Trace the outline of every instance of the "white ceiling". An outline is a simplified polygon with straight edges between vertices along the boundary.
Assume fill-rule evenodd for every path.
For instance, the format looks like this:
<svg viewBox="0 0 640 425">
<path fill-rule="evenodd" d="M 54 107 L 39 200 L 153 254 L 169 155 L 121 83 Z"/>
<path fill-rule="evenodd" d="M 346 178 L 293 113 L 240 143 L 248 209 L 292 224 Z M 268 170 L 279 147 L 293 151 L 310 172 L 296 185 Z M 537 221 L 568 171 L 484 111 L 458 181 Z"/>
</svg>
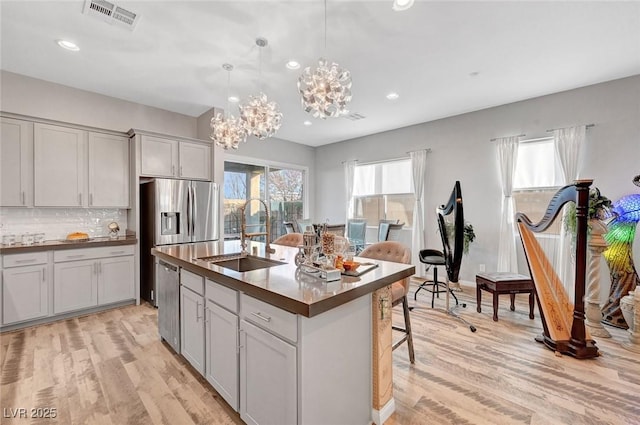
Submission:
<svg viewBox="0 0 640 425">
<path fill-rule="evenodd" d="M 392 0 L 366 1 L 329 0 L 327 5 L 328 27 L 326 54 L 323 47 L 323 1 L 115 1 L 122 6 L 142 16 L 133 32 L 83 14 L 84 0 L 60 1 L 1 1 L 1 69 L 196 117 L 213 106 L 226 107 L 227 75 L 220 66 L 226 62 L 236 65 L 231 75 L 232 93 L 243 99 L 258 91 L 258 49 L 254 39 L 260 35 L 270 42 L 263 52 L 263 91 L 279 104 L 285 118 L 277 137 L 312 147 L 636 74 L 640 74 L 640 2 L 578 1 L 551 2 L 417 1 L 411 10 L 392 12 Z M 304 66 L 314 65 L 321 54 L 352 71 L 354 97 L 348 109 L 367 118 L 354 122 L 343 117 L 324 120 L 311 118 L 302 110 L 296 83 L 301 70 L 291 71 L 283 66 L 292 57 Z M 82 49 L 75 53 L 57 47 L 55 39 L 70 39 Z M 392 90 L 401 96 L 394 103 L 384 97 Z M 308 119 L 314 122 L 310 127 L 302 125 Z"/>
</svg>

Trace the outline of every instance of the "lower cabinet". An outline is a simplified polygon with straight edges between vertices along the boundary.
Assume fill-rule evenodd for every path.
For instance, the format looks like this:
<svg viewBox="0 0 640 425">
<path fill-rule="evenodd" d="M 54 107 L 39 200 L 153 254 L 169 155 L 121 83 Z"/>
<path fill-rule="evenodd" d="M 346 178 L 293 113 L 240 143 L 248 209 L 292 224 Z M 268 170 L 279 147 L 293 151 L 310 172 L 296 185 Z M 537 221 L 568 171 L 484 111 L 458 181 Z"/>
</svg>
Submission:
<svg viewBox="0 0 640 425">
<path fill-rule="evenodd" d="M 2 324 L 7 325 L 28 320 L 44 317 L 48 315 L 48 292 L 47 265 L 39 265 L 37 266 L 27 266 L 11 268 L 3 270 L 2 289 Z"/>
<path fill-rule="evenodd" d="M 297 424 L 297 384 L 296 347 L 244 320 L 240 320 L 240 417 L 248 424 L 256 425 L 263 424 Z"/>
<path fill-rule="evenodd" d="M 99 261 L 98 268 L 98 305 L 106 304 L 135 298 L 134 269 L 134 256 L 123 256 L 121 257 L 106 258 Z"/>
<path fill-rule="evenodd" d="M 238 316 L 207 300 L 205 312 L 206 346 L 206 379 L 236 412 L 239 407 L 239 384 L 238 380 L 239 366 Z"/>
<path fill-rule="evenodd" d="M 205 369 L 205 334 L 204 311 L 204 297 L 191 290 L 182 284 L 180 287 L 180 320 L 181 342 L 181 353 L 197 371 L 204 375 Z"/>
<path fill-rule="evenodd" d="M 58 263 L 54 265 L 54 313 L 57 314 L 97 306 L 98 302 L 98 297 L 97 293 L 98 283 L 97 275 L 98 271 L 96 261 L 94 260 L 84 260 L 64 263 Z"/>
</svg>

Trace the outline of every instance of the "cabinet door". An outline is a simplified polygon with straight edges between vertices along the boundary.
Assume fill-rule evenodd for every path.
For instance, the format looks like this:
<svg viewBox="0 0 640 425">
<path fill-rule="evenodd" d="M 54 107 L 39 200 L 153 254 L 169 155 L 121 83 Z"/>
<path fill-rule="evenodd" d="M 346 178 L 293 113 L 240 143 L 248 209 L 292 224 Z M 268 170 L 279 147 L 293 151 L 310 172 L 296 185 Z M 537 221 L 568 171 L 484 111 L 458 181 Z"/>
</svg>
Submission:
<svg viewBox="0 0 640 425">
<path fill-rule="evenodd" d="M 178 149 L 178 141 L 174 140 L 151 137 L 152 136 L 142 136 L 141 147 L 141 175 L 150 176 L 177 177 Z"/>
<path fill-rule="evenodd" d="M 2 118 L 0 122 L 1 129 L 0 142 L 0 206 L 33 206 L 33 124 L 26 121 Z"/>
<path fill-rule="evenodd" d="M 206 351 L 206 378 L 216 390 L 234 410 L 238 411 L 239 360 L 238 355 L 238 316 L 207 300 L 206 317 Z"/>
<path fill-rule="evenodd" d="M 97 306 L 97 276 L 98 266 L 96 260 L 85 260 L 83 261 L 75 261 L 64 263 L 58 263 L 54 265 L 54 313 L 59 314 L 59 313 Z"/>
<path fill-rule="evenodd" d="M 207 145 L 195 143 L 184 142 L 180 142 L 179 147 L 179 177 L 183 178 L 207 180 L 209 181 L 212 179 L 211 170 L 211 147 Z"/>
<path fill-rule="evenodd" d="M 121 257 L 106 258 L 99 261 L 97 265 L 98 269 L 98 304 L 101 305 L 135 298 L 134 289 L 134 256 L 123 256 Z"/>
<path fill-rule="evenodd" d="M 48 288 L 46 266 L 42 266 L 34 266 L 10 268 L 3 271 L 2 290 L 2 322 L 4 326 L 13 323 L 48 316 Z"/>
<path fill-rule="evenodd" d="M 111 207 L 128 208 L 129 204 L 129 139 L 125 137 L 95 133 L 89 133 L 88 144 L 89 197 L 87 206 L 94 207 Z"/>
<path fill-rule="evenodd" d="M 240 416 L 248 424 L 297 424 L 297 389 L 296 348 L 271 334 L 247 322 L 242 319 L 240 335 Z"/>
<path fill-rule="evenodd" d="M 205 339 L 204 314 L 204 298 L 184 286 L 180 286 L 180 306 L 181 310 L 180 314 L 181 322 L 181 353 L 191 364 L 197 371 L 204 375 L 205 371 L 204 356 L 205 358 Z"/>
<path fill-rule="evenodd" d="M 86 132 L 81 130 L 35 123 L 34 128 L 34 146 L 35 206 L 49 206 L 74 207 L 86 205 L 85 187 L 85 142 Z"/>
</svg>

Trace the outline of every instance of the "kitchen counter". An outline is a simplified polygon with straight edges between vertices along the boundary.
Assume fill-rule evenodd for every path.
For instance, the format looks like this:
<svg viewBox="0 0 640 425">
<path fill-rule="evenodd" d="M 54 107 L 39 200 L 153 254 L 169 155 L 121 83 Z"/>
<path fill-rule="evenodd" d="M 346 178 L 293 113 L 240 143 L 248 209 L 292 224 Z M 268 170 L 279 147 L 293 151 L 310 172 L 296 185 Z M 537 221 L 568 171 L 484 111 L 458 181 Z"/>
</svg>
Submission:
<svg viewBox="0 0 640 425">
<path fill-rule="evenodd" d="M 104 237 L 92 238 L 86 241 L 50 240 L 40 244 L 26 245 L 18 244 L 10 246 L 0 246 L 0 254 L 4 255 L 31 252 L 44 251 L 51 251 L 84 248 L 89 248 L 106 246 L 129 245 L 133 245 L 137 243 L 137 238 L 133 235 L 128 235 L 113 239 L 109 237 Z"/>
<path fill-rule="evenodd" d="M 259 299 L 287 311 L 307 317 L 312 317 L 356 299 L 414 274 L 415 269 L 413 265 L 366 259 L 359 259 L 363 261 L 376 262 L 379 266 L 358 277 L 344 276 L 339 281 L 325 282 L 315 277 L 300 273 L 294 263 L 298 248 L 276 245 L 270 245 L 275 249 L 275 253 L 265 254 L 264 243 L 249 242 L 248 251 L 252 252 L 253 247 L 257 248 L 257 256 L 283 262 L 285 264 L 246 272 L 239 272 L 200 260 L 198 258 L 224 254 L 237 253 L 241 250 L 239 241 L 226 241 L 224 242 L 209 242 L 164 246 L 153 248 L 151 254 L 163 260 Z"/>
</svg>

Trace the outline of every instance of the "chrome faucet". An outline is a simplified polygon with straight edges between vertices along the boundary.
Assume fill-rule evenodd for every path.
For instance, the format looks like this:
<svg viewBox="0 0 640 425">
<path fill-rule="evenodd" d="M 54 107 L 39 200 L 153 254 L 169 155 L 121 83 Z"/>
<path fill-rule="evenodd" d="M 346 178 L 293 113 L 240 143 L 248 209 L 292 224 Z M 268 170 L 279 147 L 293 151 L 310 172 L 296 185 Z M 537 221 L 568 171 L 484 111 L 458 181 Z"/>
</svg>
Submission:
<svg viewBox="0 0 640 425">
<path fill-rule="evenodd" d="M 242 254 L 248 254 L 247 249 L 246 251 L 247 245 L 246 239 L 258 236 L 266 236 L 266 242 L 265 253 L 274 253 L 275 249 L 270 247 L 270 218 L 268 206 L 264 200 L 257 198 L 251 198 L 246 201 L 240 208 L 241 216 L 241 240 Z M 248 204 L 249 205 L 251 201 L 257 201 L 261 202 L 265 209 L 266 219 L 266 232 L 259 232 L 247 233 L 246 230 L 247 225 L 246 223 L 245 210 Z"/>
</svg>

